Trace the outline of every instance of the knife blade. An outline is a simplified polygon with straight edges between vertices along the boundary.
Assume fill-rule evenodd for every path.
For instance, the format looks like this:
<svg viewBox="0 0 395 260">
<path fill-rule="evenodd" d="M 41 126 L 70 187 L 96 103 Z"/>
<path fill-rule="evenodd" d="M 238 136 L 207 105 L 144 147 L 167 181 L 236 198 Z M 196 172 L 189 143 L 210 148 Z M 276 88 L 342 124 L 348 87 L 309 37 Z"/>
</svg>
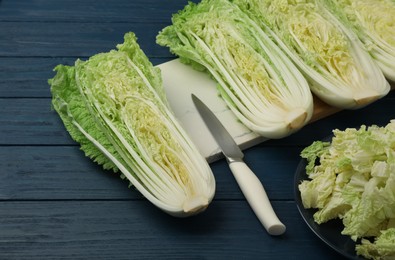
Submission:
<svg viewBox="0 0 395 260">
<path fill-rule="evenodd" d="M 199 98 L 192 94 L 192 100 L 200 115 L 212 135 L 226 158 L 230 169 L 247 201 L 259 220 L 270 235 L 280 235 L 284 233 L 286 229 L 285 225 L 281 222 L 274 211 L 269 199 L 263 186 L 259 179 L 245 163 L 243 160 L 244 155 L 232 137 L 216 116 Z"/>
</svg>

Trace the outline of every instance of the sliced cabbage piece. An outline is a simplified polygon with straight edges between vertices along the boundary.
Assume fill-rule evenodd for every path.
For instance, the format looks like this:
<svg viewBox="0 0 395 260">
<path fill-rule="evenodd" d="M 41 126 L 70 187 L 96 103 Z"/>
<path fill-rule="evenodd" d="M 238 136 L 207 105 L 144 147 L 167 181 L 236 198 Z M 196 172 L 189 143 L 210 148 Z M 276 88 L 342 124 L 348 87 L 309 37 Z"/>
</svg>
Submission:
<svg viewBox="0 0 395 260">
<path fill-rule="evenodd" d="M 382 230 L 380 235 L 374 239 L 373 243 L 367 239 L 363 239 L 361 244 L 357 245 L 356 249 L 358 254 L 363 256 L 368 259 L 383 260 L 390 260 L 395 259 L 395 228 L 390 228 L 383 231 Z"/>
<path fill-rule="evenodd" d="M 391 120 L 387 125 L 382 127 L 374 125 L 367 127 L 363 125 L 359 128 L 348 128 L 344 130 L 335 129 L 331 142 L 316 141 L 302 151 L 300 156 L 307 160 L 306 171 L 308 178 L 298 185 L 302 201 L 304 207 L 317 209 L 313 216 L 316 223 L 320 224 L 338 218 L 345 224 L 341 234 L 350 236 L 357 244 L 356 252 L 365 256 L 376 255 L 374 259 L 392 259 L 394 251 L 395 205 L 395 120 Z M 375 243 L 369 243 L 368 239 L 374 239 Z M 362 245 L 358 243 L 362 239 Z"/>
</svg>

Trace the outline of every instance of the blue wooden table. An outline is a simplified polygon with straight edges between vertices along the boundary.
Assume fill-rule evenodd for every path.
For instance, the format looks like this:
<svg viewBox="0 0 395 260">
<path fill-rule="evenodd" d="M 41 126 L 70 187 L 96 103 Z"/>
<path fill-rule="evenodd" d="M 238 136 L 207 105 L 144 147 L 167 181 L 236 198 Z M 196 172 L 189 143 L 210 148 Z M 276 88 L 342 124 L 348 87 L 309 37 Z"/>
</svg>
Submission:
<svg viewBox="0 0 395 260">
<path fill-rule="evenodd" d="M 72 141 L 50 104 L 51 100 L 47 79 L 53 76 L 52 68 L 58 64 L 72 64 L 78 58 L 84 59 L 96 53 L 108 51 L 123 40 L 123 34 L 131 30 L 137 34 L 139 43 L 154 65 L 174 59 L 167 49 L 156 45 L 155 38 L 159 30 L 170 24 L 171 15 L 184 7 L 186 0 L 120 0 L 116 1 L 96 0 L 0 0 L 0 259 L 341 259 L 341 256 L 317 238 L 304 222 L 297 209 L 294 198 L 294 174 L 300 158 L 298 153 L 313 141 L 328 136 L 334 128 L 358 127 L 362 124 L 385 124 L 395 116 L 395 96 L 392 92 L 386 97 L 367 107 L 356 111 L 343 111 L 310 124 L 297 133 L 284 139 L 267 141 L 246 151 L 246 161 L 262 181 L 277 213 L 287 227 L 286 233 L 278 237 L 269 236 L 254 215 L 235 182 L 224 159 L 211 164 L 217 183 L 217 190 L 214 200 L 206 212 L 195 217 L 180 219 L 169 216 L 154 207 L 117 175 L 102 169 L 85 156 L 77 144 Z"/>
</svg>

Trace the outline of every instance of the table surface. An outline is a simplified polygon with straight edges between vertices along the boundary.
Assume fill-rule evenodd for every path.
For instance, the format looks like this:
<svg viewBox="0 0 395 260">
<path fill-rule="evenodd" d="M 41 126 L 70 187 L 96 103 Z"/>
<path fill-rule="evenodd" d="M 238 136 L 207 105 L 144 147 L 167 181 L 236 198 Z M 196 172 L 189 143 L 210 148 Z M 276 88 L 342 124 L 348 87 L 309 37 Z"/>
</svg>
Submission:
<svg viewBox="0 0 395 260">
<path fill-rule="evenodd" d="M 294 174 L 300 159 L 299 152 L 312 142 L 330 135 L 332 130 L 374 124 L 383 125 L 395 116 L 394 93 L 362 109 L 340 112 L 310 124 L 298 132 L 286 138 L 264 142 L 245 151 L 245 160 L 263 183 L 278 215 L 287 227 L 286 234 L 276 237 L 269 236 L 254 215 L 234 180 L 224 159 L 211 164 L 217 183 L 217 191 L 213 201 L 204 213 L 190 218 L 174 218 L 162 212 L 147 201 L 116 174 L 104 170 L 85 156 L 76 143 L 72 141 L 57 115 L 51 108 L 51 98 L 47 79 L 54 75 L 52 68 L 58 64 L 73 64 L 77 58 L 84 59 L 99 52 L 106 52 L 122 41 L 124 33 L 132 31 L 137 34 L 141 46 L 154 65 L 174 59 L 167 49 L 156 44 L 155 37 L 162 28 L 170 24 L 171 15 L 184 7 L 188 1 L 174 0 L 120 0 L 116 1 L 96 0 L 0 0 L 0 255 L 0 259 L 223 259 L 341 259 L 340 255 L 318 239 L 301 218 L 294 200 Z"/>
</svg>

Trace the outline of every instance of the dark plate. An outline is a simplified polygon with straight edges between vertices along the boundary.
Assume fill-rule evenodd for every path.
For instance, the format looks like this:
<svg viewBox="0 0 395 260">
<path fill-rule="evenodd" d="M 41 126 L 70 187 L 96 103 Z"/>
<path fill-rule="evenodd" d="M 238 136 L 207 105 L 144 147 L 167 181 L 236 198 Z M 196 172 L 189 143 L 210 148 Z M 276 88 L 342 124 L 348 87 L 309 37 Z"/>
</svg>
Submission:
<svg viewBox="0 0 395 260">
<path fill-rule="evenodd" d="M 316 223 L 313 218 L 313 214 L 318 210 L 312 209 L 305 209 L 303 206 L 300 193 L 298 187 L 301 182 L 308 179 L 305 169 L 307 162 L 305 159 L 302 159 L 298 166 L 296 171 L 294 183 L 295 195 L 295 200 L 299 211 L 304 220 L 313 232 L 324 242 L 333 249 L 342 255 L 351 259 L 359 260 L 366 259 L 360 257 L 356 255 L 355 249 L 356 243 L 348 236 L 342 235 L 341 232 L 344 228 L 342 221 L 338 219 L 329 221 L 327 223 L 319 224 Z M 332 137 L 324 138 L 324 141 L 330 141 Z"/>
</svg>

